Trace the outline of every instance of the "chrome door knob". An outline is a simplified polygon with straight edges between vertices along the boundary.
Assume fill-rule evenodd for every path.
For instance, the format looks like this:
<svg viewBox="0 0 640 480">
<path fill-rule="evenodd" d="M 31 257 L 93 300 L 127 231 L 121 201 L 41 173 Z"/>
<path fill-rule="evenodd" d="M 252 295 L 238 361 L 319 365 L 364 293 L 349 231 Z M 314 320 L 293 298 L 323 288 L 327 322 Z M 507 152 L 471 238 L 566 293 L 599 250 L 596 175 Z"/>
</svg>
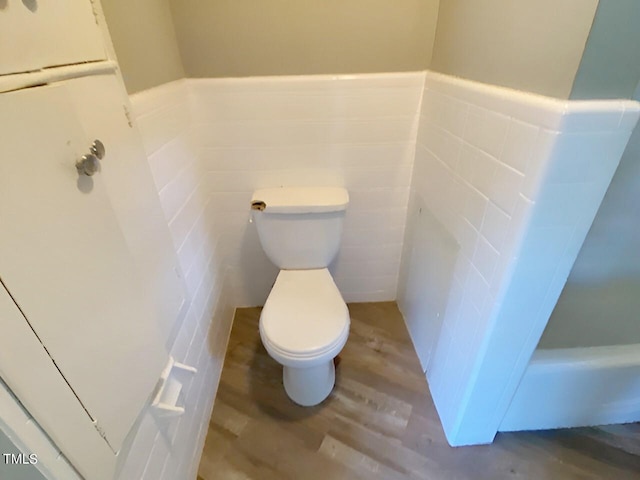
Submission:
<svg viewBox="0 0 640 480">
<path fill-rule="evenodd" d="M 93 154 L 86 154 L 81 159 L 76 162 L 76 167 L 79 174 L 83 174 L 89 176 L 91 176 L 97 172 L 99 168 L 99 159 Z"/>
<path fill-rule="evenodd" d="M 90 148 L 91 153 L 97 157 L 99 159 L 103 159 L 104 156 L 106 152 L 105 146 L 104 145 L 100 140 L 96 139 Z"/>
</svg>

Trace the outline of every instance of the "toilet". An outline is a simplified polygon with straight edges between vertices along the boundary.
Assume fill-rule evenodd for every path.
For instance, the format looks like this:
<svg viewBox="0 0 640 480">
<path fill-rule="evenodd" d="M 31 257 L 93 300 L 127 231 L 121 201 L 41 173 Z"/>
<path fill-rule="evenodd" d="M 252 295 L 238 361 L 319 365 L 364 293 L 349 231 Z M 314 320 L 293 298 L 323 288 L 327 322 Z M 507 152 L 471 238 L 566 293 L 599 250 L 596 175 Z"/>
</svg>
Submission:
<svg viewBox="0 0 640 480">
<path fill-rule="evenodd" d="M 349 311 L 327 268 L 338 252 L 345 213 L 349 200 L 348 192 L 342 188 L 275 188 L 256 190 L 251 201 L 252 214 L 263 250 L 280 271 L 262 310 L 259 325 L 261 340 L 269 355 L 283 366 L 283 382 L 286 393 L 293 402 L 303 406 L 317 405 L 330 395 L 335 383 L 334 359 L 343 348 L 348 338 L 350 322 Z"/>
</svg>

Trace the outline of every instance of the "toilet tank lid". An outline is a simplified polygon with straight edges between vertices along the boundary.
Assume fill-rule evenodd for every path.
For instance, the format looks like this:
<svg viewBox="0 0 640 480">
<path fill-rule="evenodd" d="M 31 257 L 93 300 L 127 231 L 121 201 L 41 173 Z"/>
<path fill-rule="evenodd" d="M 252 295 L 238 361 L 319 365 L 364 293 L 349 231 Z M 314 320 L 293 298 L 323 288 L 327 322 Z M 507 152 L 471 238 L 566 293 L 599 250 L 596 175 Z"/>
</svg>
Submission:
<svg viewBox="0 0 640 480">
<path fill-rule="evenodd" d="M 349 196 L 346 189 L 337 187 L 281 187 L 256 190 L 253 195 L 251 203 L 253 209 L 262 210 L 268 213 L 313 213 L 332 212 L 345 210 L 349 202 Z"/>
</svg>

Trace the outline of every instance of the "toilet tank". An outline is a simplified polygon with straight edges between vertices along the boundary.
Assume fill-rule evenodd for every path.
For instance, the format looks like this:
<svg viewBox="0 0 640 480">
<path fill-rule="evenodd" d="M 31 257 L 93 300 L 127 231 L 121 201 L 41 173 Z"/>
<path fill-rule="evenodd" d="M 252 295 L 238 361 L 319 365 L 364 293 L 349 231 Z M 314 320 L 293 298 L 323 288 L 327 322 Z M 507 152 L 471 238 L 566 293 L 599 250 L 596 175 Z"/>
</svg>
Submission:
<svg viewBox="0 0 640 480">
<path fill-rule="evenodd" d="M 262 247 L 271 261 L 281 269 L 314 269 L 327 267 L 335 257 L 339 249 L 345 213 L 349 200 L 348 192 L 343 188 L 273 188 L 254 191 L 251 204 L 252 212 Z"/>
</svg>

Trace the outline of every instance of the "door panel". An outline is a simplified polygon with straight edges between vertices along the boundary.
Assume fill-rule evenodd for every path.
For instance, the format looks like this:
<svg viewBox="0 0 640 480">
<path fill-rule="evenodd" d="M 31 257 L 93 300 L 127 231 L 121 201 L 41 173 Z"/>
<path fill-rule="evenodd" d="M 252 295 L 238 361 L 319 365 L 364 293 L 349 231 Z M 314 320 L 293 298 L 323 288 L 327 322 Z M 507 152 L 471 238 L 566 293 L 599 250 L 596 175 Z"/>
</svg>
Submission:
<svg viewBox="0 0 640 480">
<path fill-rule="evenodd" d="M 32 71 L 47 67 L 88 61 L 103 60 L 106 56 L 101 33 L 94 16 L 90 0 L 6 0 L 0 2 L 0 74 Z"/>
<path fill-rule="evenodd" d="M 107 148 L 100 175 L 128 247 L 144 286 L 142 293 L 155 311 L 155 320 L 164 340 L 168 339 L 176 321 L 184 314 L 186 287 L 179 273 L 178 261 L 139 134 L 136 129 L 129 126 L 123 100 L 124 93 L 115 75 L 98 75 L 73 80 L 74 88 L 69 90 L 76 112 L 90 140 L 100 139 Z"/>
<path fill-rule="evenodd" d="M 36 419 L 38 423 L 82 475 L 93 480 L 112 480 L 117 459 L 108 445 L 99 435 L 91 419 L 66 382 L 2 284 L 0 284 L 0 377 L 18 398 L 22 404 Z M 7 409 L 3 408 L 2 415 L 7 414 Z"/>
<path fill-rule="evenodd" d="M 76 80 L 0 95 L 0 124 L 3 128 L 0 149 L 0 274 L 6 286 L 58 367 L 92 417 L 97 420 L 111 447 L 117 451 L 138 414 L 153 390 L 167 357 L 151 304 L 112 207 L 100 171 L 91 177 L 79 175 L 75 167 L 75 161 L 88 151 L 93 138 L 87 136 L 74 106 L 73 91 Z"/>
</svg>

